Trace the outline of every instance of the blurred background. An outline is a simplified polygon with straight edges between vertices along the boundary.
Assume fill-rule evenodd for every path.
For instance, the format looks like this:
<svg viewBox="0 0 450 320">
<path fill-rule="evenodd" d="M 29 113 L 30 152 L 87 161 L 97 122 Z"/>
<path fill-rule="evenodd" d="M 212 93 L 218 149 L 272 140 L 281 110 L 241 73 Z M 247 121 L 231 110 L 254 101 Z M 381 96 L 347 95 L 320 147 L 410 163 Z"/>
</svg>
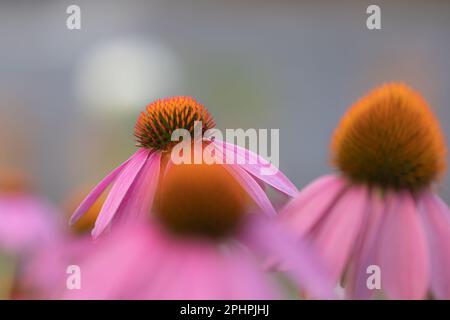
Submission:
<svg viewBox="0 0 450 320">
<path fill-rule="evenodd" d="M 38 192 L 55 203 L 62 203 L 70 193 L 81 185 L 91 185 L 127 158 L 134 151 L 133 127 L 139 112 L 155 98 L 173 95 L 191 95 L 201 101 L 213 114 L 220 128 L 280 128 L 280 166 L 299 188 L 315 178 L 330 171 L 328 148 L 331 134 L 347 107 L 373 87 L 388 81 L 403 81 L 422 92 L 439 117 L 446 133 L 450 138 L 450 41 L 450 1 L 376 1 L 381 8 L 382 30 L 366 29 L 366 8 L 375 1 L 251 1 L 247 0 L 197 1 L 2 1 L 0 5 L 0 168 L 14 167 L 27 172 Z M 67 6 L 75 4 L 81 7 L 81 30 L 67 30 Z M 447 174 L 440 188 L 443 199 L 450 202 L 450 186 Z"/>
</svg>

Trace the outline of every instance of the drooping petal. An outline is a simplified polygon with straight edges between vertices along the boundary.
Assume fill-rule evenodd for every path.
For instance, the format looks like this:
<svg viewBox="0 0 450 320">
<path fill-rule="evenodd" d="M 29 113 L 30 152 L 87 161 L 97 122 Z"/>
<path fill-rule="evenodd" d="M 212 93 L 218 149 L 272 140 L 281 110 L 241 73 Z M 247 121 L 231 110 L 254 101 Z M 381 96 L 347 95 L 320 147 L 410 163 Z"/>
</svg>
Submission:
<svg viewBox="0 0 450 320">
<path fill-rule="evenodd" d="M 313 227 L 316 222 L 325 214 L 327 213 L 334 203 L 343 192 L 347 185 L 347 182 L 343 179 L 334 175 L 327 175 L 316 180 L 304 189 L 280 211 L 280 217 L 299 234 L 304 234 Z"/>
<path fill-rule="evenodd" d="M 321 264 L 320 259 L 305 244 L 292 234 L 281 224 L 276 220 L 269 221 L 260 216 L 254 215 L 241 233 L 241 240 L 251 249 L 263 258 L 278 262 L 282 267 L 283 271 L 289 274 L 295 284 L 316 298 L 332 298 L 334 283 L 328 273 L 326 268 Z"/>
<path fill-rule="evenodd" d="M 161 153 L 157 152 L 153 152 L 148 158 L 141 170 L 135 181 L 126 195 L 122 204 L 119 209 L 117 214 L 126 219 L 130 218 L 132 219 L 139 218 L 144 213 L 150 212 L 156 192 L 159 180 L 161 161 Z"/>
<path fill-rule="evenodd" d="M 403 192 L 401 193 L 391 194 L 387 201 L 387 208 L 386 215 L 380 230 L 380 236 L 378 240 L 378 251 L 382 280 L 382 288 L 389 299 L 420 299 L 424 298 L 427 291 L 429 276 L 429 259 L 428 250 L 426 244 L 426 235 L 424 230 L 416 207 L 415 200 L 409 192 Z"/>
<path fill-rule="evenodd" d="M 368 209 L 368 213 L 365 218 L 362 231 L 356 242 L 357 243 L 354 254 L 348 272 L 348 284 L 346 284 L 346 296 L 351 299 L 370 299 L 375 293 L 376 288 L 370 289 L 367 285 L 369 275 L 367 272 L 369 266 L 378 266 L 378 263 L 376 255 L 376 242 L 386 209 L 384 200 L 377 190 L 372 190 L 370 197 L 370 203 Z"/>
<path fill-rule="evenodd" d="M 150 151 L 143 149 L 143 152 L 136 153 L 129 161 L 127 165 L 120 173 L 112 187 L 110 192 L 99 214 L 92 232 L 92 236 L 96 238 L 103 232 L 119 208 L 127 192 L 135 180 L 135 179 L 148 159 Z"/>
<path fill-rule="evenodd" d="M 439 299 L 450 299 L 450 211 L 447 205 L 436 195 L 429 191 L 424 194 L 420 199 L 421 203 L 420 212 L 427 232 L 428 240 L 428 246 L 430 254 L 431 268 L 431 290 L 435 297 Z"/>
<path fill-rule="evenodd" d="M 69 224 L 72 225 L 76 223 L 81 217 L 96 201 L 105 190 L 114 180 L 122 171 L 128 164 L 131 159 L 144 152 L 141 148 L 136 153 L 106 176 L 86 197 L 79 206 L 73 214 L 70 219 Z"/>
<path fill-rule="evenodd" d="M 280 191 L 290 196 L 294 196 L 298 191 L 297 187 L 277 168 L 267 160 L 251 151 L 236 145 L 215 139 L 214 142 L 218 149 L 225 153 L 228 158 L 234 159 L 234 164 L 237 164 L 257 178 Z"/>
<path fill-rule="evenodd" d="M 261 209 L 267 214 L 271 216 L 275 216 L 276 212 L 272 204 L 264 191 L 261 187 L 251 175 L 237 165 L 225 165 L 224 166 L 227 171 L 237 180 L 244 189 Z"/>
<path fill-rule="evenodd" d="M 368 193 L 366 187 L 353 186 L 344 193 L 341 198 L 337 201 L 323 220 L 318 222 L 309 235 L 314 243 L 314 244 L 330 271 L 332 277 L 336 282 L 342 274 L 350 256 L 355 248 L 355 242 L 361 231 L 362 223 L 367 213 L 368 199 Z"/>
</svg>

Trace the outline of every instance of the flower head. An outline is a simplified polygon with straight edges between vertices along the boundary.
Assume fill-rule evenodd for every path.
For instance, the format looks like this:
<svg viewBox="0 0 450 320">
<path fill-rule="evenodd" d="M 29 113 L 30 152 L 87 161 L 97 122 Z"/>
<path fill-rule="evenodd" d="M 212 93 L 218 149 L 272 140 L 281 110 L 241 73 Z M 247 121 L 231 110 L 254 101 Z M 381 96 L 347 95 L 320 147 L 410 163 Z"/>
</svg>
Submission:
<svg viewBox="0 0 450 320">
<path fill-rule="evenodd" d="M 138 119 L 135 132 L 140 147 L 137 152 L 100 182 L 82 202 L 71 218 L 72 225 L 79 220 L 107 188 L 112 185 L 96 221 L 92 232 L 94 237 L 98 237 L 111 223 L 147 216 L 150 212 L 159 214 L 162 221 L 166 221 L 172 228 L 179 229 L 179 225 L 184 224 L 184 218 L 174 213 L 177 205 L 164 200 L 166 196 L 181 198 L 190 192 L 189 184 L 196 188 L 203 188 L 205 195 L 202 201 L 212 203 L 208 194 L 214 194 L 215 187 L 222 191 L 220 183 L 207 189 L 203 184 L 195 184 L 186 172 L 184 165 L 175 164 L 168 155 L 173 146 L 170 134 L 176 129 L 187 129 L 192 135 L 194 128 L 194 121 L 202 121 L 202 133 L 214 126 L 214 121 L 206 109 L 192 98 L 186 97 L 174 97 L 156 101 L 148 106 Z M 273 175 L 261 175 L 261 168 L 267 168 L 268 161 L 246 149 L 216 139 L 212 141 L 205 141 L 219 156 L 226 157 L 232 154 L 234 158 L 250 160 L 242 163 L 213 164 L 210 169 L 203 169 L 207 174 L 208 179 L 214 179 L 213 176 L 219 175 L 228 177 L 228 184 L 235 184 L 229 197 L 237 197 L 242 189 L 264 213 L 274 216 L 276 212 L 261 185 L 264 183 L 292 197 L 298 190 L 282 172 L 277 170 Z M 231 201 L 227 203 L 222 201 L 223 205 L 236 207 L 227 207 L 233 214 L 223 215 L 220 225 L 203 218 L 200 210 L 195 211 L 199 224 L 195 223 L 195 229 L 204 223 L 210 228 L 209 232 L 221 234 L 226 225 L 231 229 L 238 215 L 240 203 Z M 152 210 L 158 203 L 157 194 L 163 195 L 160 210 Z M 174 179 L 181 187 L 175 186 L 170 177 L 185 175 L 184 179 Z M 161 184 L 163 177 L 168 182 Z M 166 188 L 166 192 L 161 192 L 161 188 Z"/>
<path fill-rule="evenodd" d="M 446 146 L 440 126 L 425 100 L 417 93 L 405 85 L 394 83 L 385 85 L 375 89 L 352 106 L 343 118 L 334 135 L 332 144 L 333 162 L 344 175 L 353 181 L 381 188 L 419 190 L 427 187 L 444 172 L 446 164 Z"/>
<path fill-rule="evenodd" d="M 310 184 L 282 210 L 281 214 L 287 223 L 300 235 L 307 238 L 320 254 L 337 283 L 340 279 L 348 297 L 367 299 L 377 293 L 393 299 L 423 299 L 429 291 L 437 298 L 450 298 L 450 245 L 450 210 L 432 190 L 433 184 L 445 169 L 445 144 L 439 125 L 422 97 L 404 84 L 388 84 L 374 90 L 351 107 L 336 131 L 332 141 L 333 161 L 341 174 L 322 177 Z M 367 268 L 372 265 L 380 267 L 382 279 L 382 287 L 370 291 L 367 286 Z"/>
<path fill-rule="evenodd" d="M 40 247 L 44 246 L 52 240 L 57 232 L 56 225 L 57 214 L 55 208 L 46 201 L 32 194 L 25 175 L 22 171 L 14 169 L 5 169 L 0 174 L 0 252 L 6 252 L 14 256 L 21 256 L 29 253 Z"/>
<path fill-rule="evenodd" d="M 182 164 L 174 163 L 167 153 L 173 146 L 170 136 L 175 129 L 186 129 L 193 135 L 193 122 L 201 119 L 203 132 L 214 126 L 214 122 L 204 107 L 188 96 L 159 100 L 149 105 L 144 113 L 139 117 L 135 132 L 140 148 L 133 156 L 112 172 L 91 191 L 72 216 L 71 222 L 75 223 L 95 202 L 107 187 L 112 185 L 96 221 L 92 234 L 96 238 L 113 223 L 118 225 L 110 229 L 119 230 L 99 239 L 102 244 L 97 251 L 84 260 L 85 290 L 67 294 L 71 297 L 117 298 L 264 298 L 277 296 L 277 291 L 270 290 L 258 260 L 267 259 L 284 264 L 295 282 L 314 296 L 329 297 L 330 291 L 329 283 L 308 249 L 282 229 L 275 219 L 267 219 L 251 212 L 263 212 L 274 218 L 276 213 L 261 184 L 267 184 L 288 195 L 294 195 L 298 189 L 278 170 L 272 175 L 262 175 L 260 169 L 267 166 L 267 162 L 257 155 L 243 148 L 219 140 L 205 141 L 220 156 L 232 155 L 236 158 L 251 160 L 244 163 Z M 106 265 L 116 266 L 108 272 L 99 271 Z M 104 283 L 113 283 L 112 287 L 105 287 Z M 125 251 L 128 259 L 122 259 Z"/>
<path fill-rule="evenodd" d="M 45 200 L 31 193 L 29 183 L 23 171 L 9 168 L 0 170 L 0 266 L 0 299 L 11 299 L 16 297 L 21 294 L 18 285 L 18 280 L 23 274 L 23 270 L 29 262 L 39 251 L 48 246 L 56 239 L 58 232 L 57 210 Z"/>
<path fill-rule="evenodd" d="M 137 121 L 134 134 L 138 142 L 138 146 L 150 149 L 162 151 L 167 151 L 174 143 L 171 139 L 172 133 L 178 129 L 184 129 L 189 131 L 193 138 L 194 132 L 194 124 L 197 121 L 202 123 L 202 133 L 209 129 L 214 128 L 215 124 L 214 120 L 206 108 L 191 97 L 182 96 L 156 100 L 148 105 L 145 111 L 141 113 Z"/>
<path fill-rule="evenodd" d="M 202 164 L 194 165 L 186 164 L 173 167 L 162 180 L 157 203 L 154 209 L 154 214 L 162 224 L 175 233 L 216 238 L 222 238 L 227 236 L 237 228 L 247 210 L 248 198 L 243 188 L 223 166 Z"/>
<path fill-rule="evenodd" d="M 100 239 L 97 248 L 82 259 L 83 285 L 82 290 L 68 290 L 62 292 L 63 298 L 124 299 L 273 299 L 282 297 L 281 288 L 272 276 L 264 271 L 260 260 L 271 259 L 286 265 L 285 273 L 293 282 L 313 296 L 323 298 L 331 297 L 331 286 L 312 253 L 280 226 L 276 220 L 265 220 L 262 215 L 251 214 L 247 208 L 248 198 L 244 190 L 221 165 L 177 165 L 162 178 L 152 219 L 135 220 L 135 223 L 119 226 L 116 231 Z"/>
</svg>

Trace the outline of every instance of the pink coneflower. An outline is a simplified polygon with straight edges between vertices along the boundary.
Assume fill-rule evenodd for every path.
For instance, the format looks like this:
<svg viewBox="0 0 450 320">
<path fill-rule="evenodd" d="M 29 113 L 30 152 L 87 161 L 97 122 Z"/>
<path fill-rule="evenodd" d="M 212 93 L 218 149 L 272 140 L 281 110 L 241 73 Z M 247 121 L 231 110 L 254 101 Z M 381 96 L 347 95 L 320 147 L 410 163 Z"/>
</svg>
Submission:
<svg viewBox="0 0 450 320">
<path fill-rule="evenodd" d="M 37 196 L 32 195 L 25 180 L 23 172 L 12 169 L 8 169 L 0 171 L 0 299 L 8 299 L 16 297 L 19 293 L 16 286 L 24 265 L 37 251 L 46 246 L 54 240 L 57 234 L 56 223 L 56 210 L 44 200 Z"/>
<path fill-rule="evenodd" d="M 134 155 L 112 172 L 92 190 L 72 216 L 71 223 L 76 222 L 104 191 L 111 184 L 111 189 L 99 215 L 92 233 L 96 239 L 114 220 L 140 216 L 151 210 L 161 176 L 168 173 L 173 166 L 170 157 L 172 149 L 177 142 L 171 141 L 172 133 L 177 129 L 184 129 L 194 134 L 194 123 L 200 120 L 202 134 L 214 127 L 214 121 L 205 107 L 190 97 L 175 97 L 158 100 L 148 105 L 145 112 L 140 115 L 135 128 L 135 135 L 138 141 L 139 149 Z M 260 183 L 265 183 L 288 195 L 294 195 L 298 189 L 279 171 L 271 175 L 263 175 L 261 169 L 268 167 L 269 163 L 257 155 L 243 148 L 221 141 L 215 140 L 211 142 L 217 150 L 217 154 L 225 154 L 226 158 L 232 153 L 235 158 L 250 160 L 243 164 L 223 164 L 224 168 L 238 181 L 252 198 L 256 205 L 268 214 L 275 215 L 275 211 Z"/>
<path fill-rule="evenodd" d="M 5 252 L 17 256 L 25 255 L 54 239 L 56 232 L 56 210 L 46 201 L 28 191 L 24 181 L 23 174 L 18 171 L 9 169 L 4 171 L 0 176 L 0 252 Z"/>
<path fill-rule="evenodd" d="M 310 240 L 328 265 L 335 280 L 341 279 L 349 298 L 365 299 L 382 292 L 389 299 L 423 299 L 429 292 L 434 298 L 450 299 L 450 213 L 448 208 L 433 190 L 434 183 L 444 172 L 446 151 L 444 139 L 438 123 L 427 104 L 421 96 L 403 84 L 387 84 L 373 91 L 350 108 L 335 133 L 332 145 L 333 161 L 340 173 L 320 178 L 303 190 L 282 212 L 283 218 L 301 235 Z M 365 282 L 369 276 L 366 269 L 371 265 L 379 266 L 381 271 L 381 291 L 369 290 Z"/>
<path fill-rule="evenodd" d="M 122 224 L 98 241 L 96 250 L 80 264 L 82 274 L 80 290 L 66 290 L 61 294 L 64 299 L 273 299 L 283 297 L 279 283 L 263 269 L 261 261 L 267 257 L 283 263 L 287 275 L 292 281 L 314 297 L 329 297 L 332 287 L 311 254 L 274 219 L 270 219 L 260 214 L 252 214 L 248 208 L 249 198 L 245 189 L 221 164 L 209 165 L 205 164 L 173 166 L 162 178 L 152 211 L 135 220 L 135 224 Z"/>
</svg>

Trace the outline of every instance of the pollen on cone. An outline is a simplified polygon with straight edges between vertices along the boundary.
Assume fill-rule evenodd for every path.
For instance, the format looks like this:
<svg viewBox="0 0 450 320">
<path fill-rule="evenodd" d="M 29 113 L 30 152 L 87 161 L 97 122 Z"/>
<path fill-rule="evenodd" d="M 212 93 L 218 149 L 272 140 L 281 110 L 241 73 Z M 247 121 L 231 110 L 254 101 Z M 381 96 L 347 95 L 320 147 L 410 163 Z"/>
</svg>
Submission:
<svg viewBox="0 0 450 320">
<path fill-rule="evenodd" d="M 201 122 L 202 128 L 202 134 L 207 130 L 213 128 L 215 125 L 213 118 L 205 107 L 194 99 L 186 96 L 177 96 L 154 101 L 147 106 L 145 111 L 141 113 L 137 121 L 134 134 L 137 140 L 139 146 L 152 149 L 165 151 L 172 145 L 171 136 L 176 129 L 185 129 L 193 136 L 195 121 Z"/>
</svg>

